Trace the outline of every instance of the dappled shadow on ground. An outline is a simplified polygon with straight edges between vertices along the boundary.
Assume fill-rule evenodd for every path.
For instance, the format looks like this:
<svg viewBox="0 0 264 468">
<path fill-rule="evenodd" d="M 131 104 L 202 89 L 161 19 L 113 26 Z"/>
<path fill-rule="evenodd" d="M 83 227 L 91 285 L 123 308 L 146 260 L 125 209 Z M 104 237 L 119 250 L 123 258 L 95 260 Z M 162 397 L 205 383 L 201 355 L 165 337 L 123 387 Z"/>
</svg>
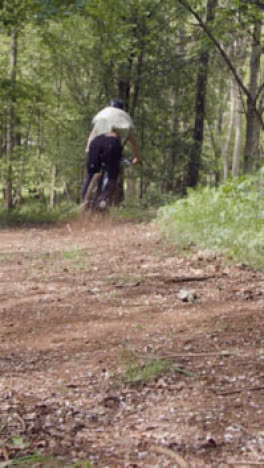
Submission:
<svg viewBox="0 0 264 468">
<path fill-rule="evenodd" d="M 226 265 L 222 257 L 208 252 L 192 252 L 187 256 L 177 251 L 177 246 L 168 244 L 151 225 L 122 224 L 104 219 L 83 221 L 51 228 L 17 229 L 1 231 L 0 276 L 1 293 L 0 314 L 0 419 L 1 435 L 0 461 L 36 451 L 54 455 L 68 462 L 84 458 L 97 461 L 100 466 L 182 466 L 222 466 L 263 461 L 264 453 L 263 413 L 264 361 L 263 313 L 264 305 L 263 274 L 240 265 Z M 133 368 L 152 363 L 169 363 L 164 374 L 155 371 L 151 380 L 131 377 Z M 24 441 L 16 447 L 12 442 L 14 435 Z"/>
</svg>

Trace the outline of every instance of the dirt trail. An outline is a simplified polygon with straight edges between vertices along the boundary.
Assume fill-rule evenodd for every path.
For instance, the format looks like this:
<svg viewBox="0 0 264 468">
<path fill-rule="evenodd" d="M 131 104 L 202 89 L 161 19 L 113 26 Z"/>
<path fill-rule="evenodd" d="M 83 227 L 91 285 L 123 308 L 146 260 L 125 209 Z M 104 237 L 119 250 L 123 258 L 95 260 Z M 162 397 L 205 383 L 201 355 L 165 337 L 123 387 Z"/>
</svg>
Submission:
<svg viewBox="0 0 264 468">
<path fill-rule="evenodd" d="M 102 222 L 87 226 L 74 224 L 48 228 L 4 230 L 0 234 L 0 434 L 0 461 L 36 451 L 57 456 L 67 462 L 88 458 L 98 467 L 161 467 L 186 465 L 195 467 L 248 466 L 254 462 L 264 466 L 264 344 L 263 321 L 264 301 L 263 274 L 240 265 L 228 267 L 221 257 L 206 253 L 193 252 L 191 256 L 184 256 L 162 238 L 155 226 Z M 157 363 L 152 367 L 156 378 L 145 384 L 128 382 L 136 365 L 149 361 Z M 198 299 L 184 303 L 178 296 L 182 289 L 195 290 Z M 159 376 L 158 367 L 164 357 L 176 368 Z M 19 436 L 24 441 L 16 448 L 12 443 L 12 436 Z M 187 277 L 194 279 L 183 283 L 177 280 Z"/>
</svg>

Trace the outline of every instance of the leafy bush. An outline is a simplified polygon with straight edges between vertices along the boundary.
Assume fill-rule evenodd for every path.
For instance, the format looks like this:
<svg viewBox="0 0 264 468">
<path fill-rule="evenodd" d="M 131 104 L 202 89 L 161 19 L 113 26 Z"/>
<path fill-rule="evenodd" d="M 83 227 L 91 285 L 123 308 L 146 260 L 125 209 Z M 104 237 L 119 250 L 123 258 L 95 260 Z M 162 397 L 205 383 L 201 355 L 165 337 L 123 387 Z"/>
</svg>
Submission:
<svg viewBox="0 0 264 468">
<path fill-rule="evenodd" d="M 213 250 L 223 251 L 232 256 L 233 259 L 258 267 L 264 268 L 264 208 L 263 204 L 264 196 L 264 169 L 255 176 L 242 178 L 229 181 L 217 189 L 211 188 L 204 188 L 196 190 L 190 190 L 187 197 L 160 209 L 158 215 L 158 221 L 162 230 L 178 243 L 179 247 L 187 247 L 194 244 L 202 248 L 209 248 Z"/>
</svg>

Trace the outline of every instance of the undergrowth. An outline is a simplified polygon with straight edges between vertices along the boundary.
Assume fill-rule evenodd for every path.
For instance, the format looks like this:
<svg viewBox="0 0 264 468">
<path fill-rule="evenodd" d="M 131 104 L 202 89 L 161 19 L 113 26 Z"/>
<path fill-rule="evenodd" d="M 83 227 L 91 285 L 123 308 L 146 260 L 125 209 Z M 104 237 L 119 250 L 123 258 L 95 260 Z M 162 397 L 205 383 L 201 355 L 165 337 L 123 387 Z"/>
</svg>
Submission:
<svg viewBox="0 0 264 468">
<path fill-rule="evenodd" d="M 196 190 L 190 190 L 187 197 L 160 209 L 158 215 L 158 222 L 162 231 L 178 244 L 179 248 L 187 248 L 193 245 L 203 248 L 218 251 L 222 251 L 233 259 L 258 268 L 264 268 L 264 167 L 256 176 L 245 177 L 234 180 L 230 180 L 218 188 L 204 188 Z"/>
<path fill-rule="evenodd" d="M 0 229 L 9 226 L 43 224 L 49 224 L 57 222 L 64 221 L 68 219 L 72 219 L 78 216 L 78 212 L 77 205 L 68 202 L 62 203 L 52 209 L 42 203 L 35 201 L 28 201 L 19 207 L 8 211 L 4 208 L 0 208 Z"/>
<path fill-rule="evenodd" d="M 124 202 L 118 207 L 112 207 L 110 213 L 111 217 L 115 219 L 127 221 L 142 222 L 149 222 L 156 218 L 158 209 L 163 206 L 169 203 L 172 199 L 175 200 L 175 196 L 167 193 L 162 193 L 153 187 L 149 187 L 147 193 L 140 199 L 133 197 L 127 196 Z"/>
<path fill-rule="evenodd" d="M 127 203 L 117 207 L 111 207 L 110 214 L 111 218 L 121 221 L 125 221 L 126 222 L 130 221 L 142 223 L 143 222 L 150 222 L 156 217 L 157 213 L 157 209 L 153 207 L 147 207 L 138 203 Z"/>
</svg>

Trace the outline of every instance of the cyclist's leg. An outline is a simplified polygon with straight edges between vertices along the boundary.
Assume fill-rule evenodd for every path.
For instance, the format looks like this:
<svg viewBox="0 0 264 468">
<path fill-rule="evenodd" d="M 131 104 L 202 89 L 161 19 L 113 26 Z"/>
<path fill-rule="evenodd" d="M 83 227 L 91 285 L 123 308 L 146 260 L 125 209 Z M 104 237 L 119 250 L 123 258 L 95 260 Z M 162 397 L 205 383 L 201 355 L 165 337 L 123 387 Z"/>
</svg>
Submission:
<svg viewBox="0 0 264 468">
<path fill-rule="evenodd" d="M 101 157 L 102 162 L 105 166 L 106 171 L 108 176 L 108 180 L 106 184 L 102 188 L 102 192 L 100 196 L 100 200 L 105 201 L 106 204 L 111 204 L 116 187 L 118 176 L 120 171 L 120 167 L 122 155 L 122 146 L 118 137 L 111 137 L 105 136 L 104 151 Z"/>
<path fill-rule="evenodd" d="M 82 190 L 82 196 L 85 201 L 87 198 L 87 194 L 89 190 L 91 182 L 94 181 L 94 175 L 100 173 L 101 167 L 101 160 L 100 156 L 101 150 L 101 139 L 100 137 L 96 137 L 91 143 L 89 153 L 87 165 L 87 177 L 84 183 Z"/>
<path fill-rule="evenodd" d="M 92 173 L 88 173 L 85 181 L 82 187 L 82 199 L 85 200 L 88 188 L 90 185 L 93 175 Z"/>
</svg>

